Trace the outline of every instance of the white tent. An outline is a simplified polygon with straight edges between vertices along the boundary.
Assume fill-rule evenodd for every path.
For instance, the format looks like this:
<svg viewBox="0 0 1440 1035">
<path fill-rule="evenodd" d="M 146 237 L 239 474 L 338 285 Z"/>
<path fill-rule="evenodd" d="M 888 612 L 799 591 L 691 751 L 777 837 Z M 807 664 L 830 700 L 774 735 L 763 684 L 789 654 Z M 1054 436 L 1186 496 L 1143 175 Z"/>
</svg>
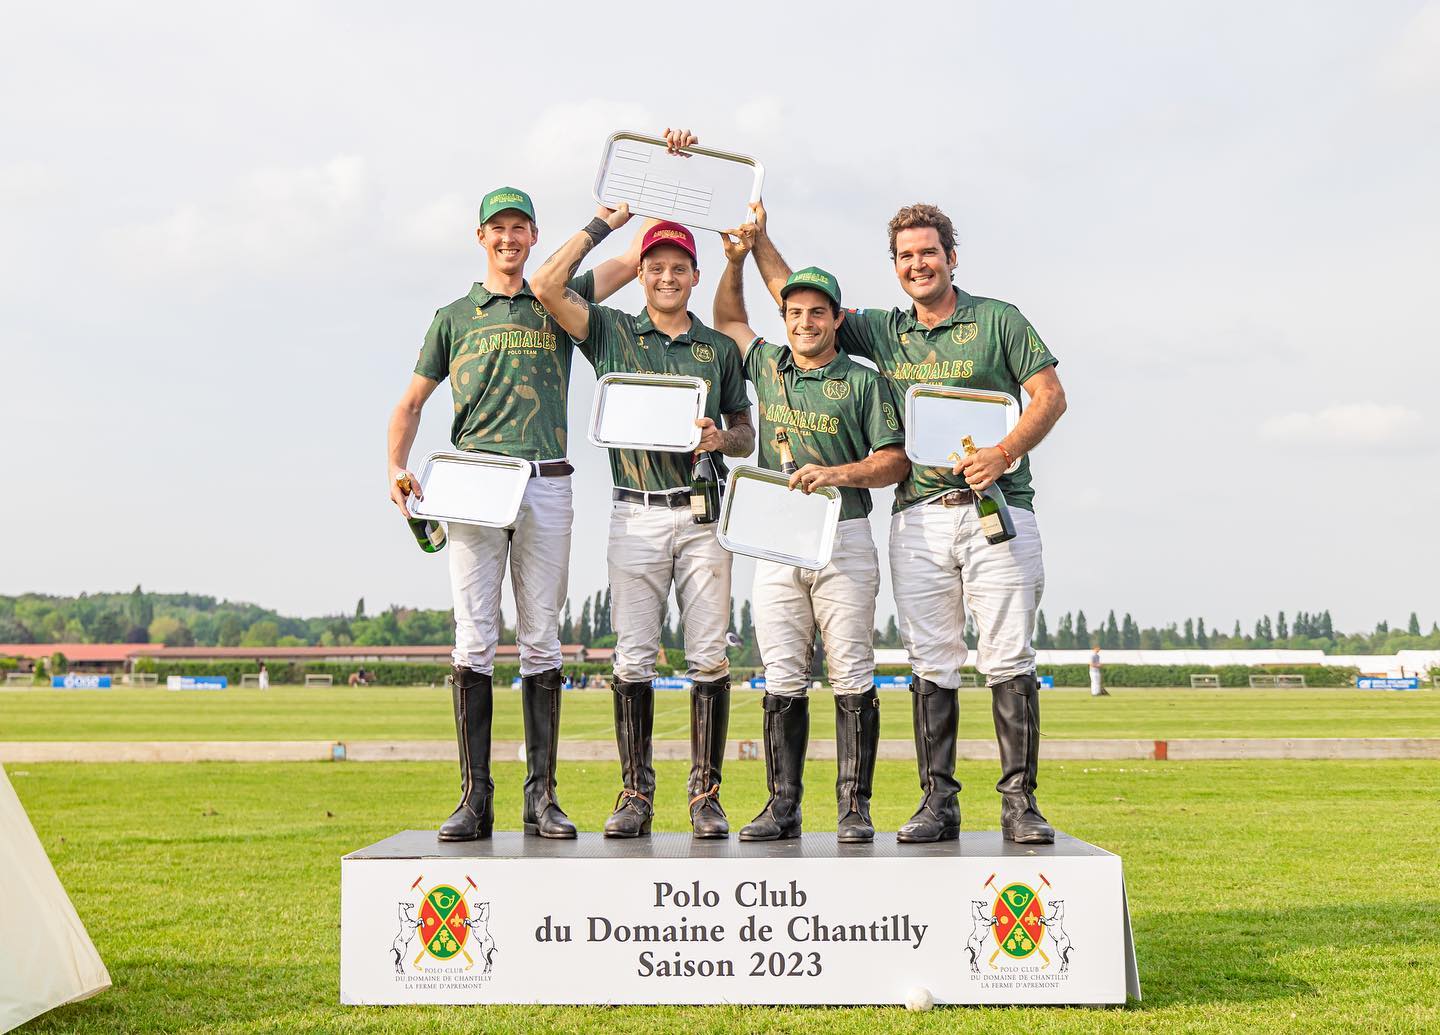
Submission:
<svg viewBox="0 0 1440 1035">
<path fill-rule="evenodd" d="M 99 993 L 110 986 L 110 977 L 55 872 L 2 766 L 0 766 L 0 1032 L 6 1032 L 51 1009 Z"/>
</svg>

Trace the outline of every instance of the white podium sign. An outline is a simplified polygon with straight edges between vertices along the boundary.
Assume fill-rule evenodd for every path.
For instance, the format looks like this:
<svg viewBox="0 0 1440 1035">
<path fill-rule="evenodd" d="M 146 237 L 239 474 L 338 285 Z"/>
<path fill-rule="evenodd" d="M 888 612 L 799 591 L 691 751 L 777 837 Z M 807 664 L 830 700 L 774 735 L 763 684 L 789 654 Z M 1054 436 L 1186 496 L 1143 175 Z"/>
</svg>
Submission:
<svg viewBox="0 0 1440 1035">
<path fill-rule="evenodd" d="M 341 1002 L 348 1004 L 456 1003 L 639 1004 L 896 1004 L 917 986 L 928 989 L 938 1004 L 1119 1004 L 1140 995 L 1120 858 L 1061 833 L 1055 846 L 1010 846 L 995 832 L 965 832 L 958 843 L 907 846 L 882 833 L 872 846 L 838 846 L 832 833 L 777 843 L 699 842 L 679 833 L 619 842 L 588 833 L 569 843 L 500 832 L 490 841 L 443 845 L 430 832 L 410 831 L 342 859 Z"/>
</svg>

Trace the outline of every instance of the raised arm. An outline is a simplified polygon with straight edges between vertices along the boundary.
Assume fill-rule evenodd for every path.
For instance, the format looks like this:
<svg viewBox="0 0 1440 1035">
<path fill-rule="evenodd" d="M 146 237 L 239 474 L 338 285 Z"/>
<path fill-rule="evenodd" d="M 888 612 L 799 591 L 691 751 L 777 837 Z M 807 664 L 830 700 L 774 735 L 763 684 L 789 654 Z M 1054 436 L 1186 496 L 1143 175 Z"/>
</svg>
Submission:
<svg viewBox="0 0 1440 1035">
<path fill-rule="evenodd" d="M 599 263 L 594 267 L 594 301 L 603 302 L 635 278 L 641 257 L 640 250 L 645 232 L 661 220 L 647 217 L 636 234 L 631 244 L 623 254 Z M 667 128 L 662 134 L 667 144 L 668 152 L 681 156 L 686 149 L 699 142 L 697 137 L 688 130 Z"/>
<path fill-rule="evenodd" d="M 408 519 L 410 515 L 405 500 L 408 493 L 399 481 L 401 476 L 408 476 L 408 484 L 419 498 L 419 481 L 408 468 L 409 453 L 417 433 L 423 406 L 437 386 L 439 382 L 415 373 L 392 413 L 387 432 L 387 452 L 390 498 Z"/>
<path fill-rule="evenodd" d="M 896 484 L 908 475 L 911 465 L 900 443 L 880 447 L 863 460 L 830 467 L 813 464 L 804 465 L 791 476 L 789 483 L 791 489 L 800 488 L 806 495 L 823 486 L 862 488 L 878 488 Z"/>
<path fill-rule="evenodd" d="M 543 263 L 530 282 L 536 297 L 572 339 L 582 341 L 588 336 L 589 306 L 578 294 L 565 286 L 587 254 L 612 231 L 624 225 L 630 218 L 628 206 L 622 203 L 617 211 L 600 206 L 595 217 L 580 231 L 568 239 L 561 248 Z"/>
<path fill-rule="evenodd" d="M 757 267 L 769 291 L 778 306 L 783 304 L 780 293 L 788 277 L 793 272 L 780 254 L 767 232 L 767 217 L 762 201 L 751 206 L 754 222 L 755 238 L 753 248 L 753 253 Z"/>
<path fill-rule="evenodd" d="M 720 235 L 727 263 L 716 289 L 714 304 L 714 328 L 736 341 L 743 360 L 756 336 L 748 321 L 743 295 L 743 272 L 745 257 L 752 249 L 755 237 L 753 225 L 748 224 L 742 227 L 721 232 Z"/>
</svg>

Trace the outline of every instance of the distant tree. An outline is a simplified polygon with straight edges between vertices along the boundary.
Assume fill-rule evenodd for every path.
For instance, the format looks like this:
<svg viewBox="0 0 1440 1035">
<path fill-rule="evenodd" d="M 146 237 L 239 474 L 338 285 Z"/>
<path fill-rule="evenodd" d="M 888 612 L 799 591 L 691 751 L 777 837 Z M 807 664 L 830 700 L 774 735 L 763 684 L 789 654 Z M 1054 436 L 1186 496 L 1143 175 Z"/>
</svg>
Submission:
<svg viewBox="0 0 1440 1035">
<path fill-rule="evenodd" d="M 1209 648 L 1209 638 L 1207 634 L 1204 618 L 1202 617 L 1197 620 L 1196 643 L 1197 647 L 1204 649 Z"/>
<path fill-rule="evenodd" d="M 1320 618 L 1319 631 L 1319 635 L 1326 639 L 1334 639 L 1334 634 L 1332 620 L 1330 612 L 1327 608 L 1322 614 Z"/>
<path fill-rule="evenodd" d="M 127 611 L 127 616 L 132 627 L 141 626 L 148 628 L 154 617 L 153 604 L 150 599 L 143 591 L 138 583 L 130 595 Z"/>
<path fill-rule="evenodd" d="M 1050 638 L 1043 610 L 1039 610 L 1037 614 L 1035 631 L 1033 643 L 1034 647 L 1038 649 L 1050 649 Z"/>
<path fill-rule="evenodd" d="M 1141 636 L 1139 626 L 1127 611 L 1123 619 L 1121 633 L 1121 645 L 1124 650 L 1141 649 Z"/>
<path fill-rule="evenodd" d="M 1276 638 L 1281 641 L 1289 641 L 1290 635 L 1287 625 L 1285 613 L 1281 611 L 1277 613 L 1275 629 Z"/>
<path fill-rule="evenodd" d="M 1262 617 L 1257 635 L 1257 639 L 1261 639 L 1264 644 L 1268 645 L 1273 642 L 1274 638 L 1273 629 L 1268 614 Z"/>
<path fill-rule="evenodd" d="M 128 643 L 145 643 L 149 642 L 148 626 L 134 625 L 129 628 L 125 631 L 123 642 Z"/>
<path fill-rule="evenodd" d="M 360 619 L 366 617 L 365 606 L 365 600 L 363 596 L 358 599 L 355 611 L 355 618 Z"/>
<path fill-rule="evenodd" d="M 1183 642 L 1186 647 L 1194 646 L 1195 642 L 1195 636 L 1194 623 L 1191 618 L 1186 618 L 1184 624 L 1184 637 Z"/>
<path fill-rule="evenodd" d="M 963 633 L 963 637 L 967 645 L 973 648 L 976 642 L 977 631 L 973 614 L 967 613 Z"/>
<path fill-rule="evenodd" d="M 668 648 L 675 646 L 674 635 L 670 622 L 669 603 L 668 599 L 662 604 L 661 625 L 661 643 L 663 647 Z"/>
<path fill-rule="evenodd" d="M 897 622 L 896 616 L 892 614 L 887 621 L 884 634 L 884 646 L 891 648 L 898 648 L 902 645 Z"/>
<path fill-rule="evenodd" d="M 21 644 L 33 642 L 32 635 L 24 623 L 14 618 L 6 616 L 0 616 L 0 642 Z"/>
<path fill-rule="evenodd" d="M 743 642 L 750 643 L 754 638 L 754 629 L 752 619 L 751 605 L 749 601 L 743 603 L 741 610 L 741 622 L 738 633 Z"/>
<path fill-rule="evenodd" d="M 1121 643 L 1120 633 L 1113 608 L 1109 613 L 1101 635 L 1101 646 L 1106 649 L 1113 650 L 1120 649 Z"/>
<path fill-rule="evenodd" d="M 244 634 L 245 625 L 241 616 L 233 612 L 225 612 L 221 617 L 217 627 L 217 640 L 219 646 L 237 646 Z M 349 631 L 348 624 L 344 623 L 342 618 L 339 624 L 344 625 L 344 630 L 347 635 Z"/>
<path fill-rule="evenodd" d="M 1056 637 L 1056 646 L 1060 649 L 1074 649 L 1076 639 L 1073 618 L 1070 612 L 1066 612 L 1061 618 Z"/>
<path fill-rule="evenodd" d="M 591 641 L 594 633 L 591 614 L 591 601 L 587 598 L 582 606 L 581 618 L 577 631 L 577 642 L 587 646 Z"/>
<path fill-rule="evenodd" d="M 125 619 L 119 612 L 107 608 L 96 616 L 89 629 L 89 637 L 91 642 L 100 643 L 115 643 L 121 641 L 126 629 Z"/>
<path fill-rule="evenodd" d="M 249 626 L 242 639 L 241 646 L 274 646 L 279 637 L 278 622 L 269 619 L 256 621 Z M 380 644 L 392 642 L 388 640 L 380 640 Z"/>
<path fill-rule="evenodd" d="M 1383 636 L 1388 634 L 1389 632 L 1388 620 L 1381 620 L 1376 624 L 1375 633 L 1378 636 Z"/>
<path fill-rule="evenodd" d="M 1421 636 L 1420 624 L 1417 613 L 1412 611 L 1410 615 L 1407 630 L 1410 635 L 1417 636 Z"/>
<path fill-rule="evenodd" d="M 603 614 L 603 625 L 604 631 L 603 635 L 609 636 L 614 634 L 613 619 L 611 604 L 611 590 L 607 583 L 604 593 Z"/>
<path fill-rule="evenodd" d="M 52 675 L 64 675 L 69 671 L 68 664 L 68 660 L 62 652 L 56 651 L 49 657 L 49 673 Z"/>
<path fill-rule="evenodd" d="M 559 638 L 563 644 L 573 644 L 575 632 L 571 609 L 571 602 L 567 596 L 563 609 L 559 631 Z"/>
<path fill-rule="evenodd" d="M 1083 611 L 1077 611 L 1075 620 L 1074 635 L 1077 649 L 1089 649 L 1093 643 Z"/>
</svg>

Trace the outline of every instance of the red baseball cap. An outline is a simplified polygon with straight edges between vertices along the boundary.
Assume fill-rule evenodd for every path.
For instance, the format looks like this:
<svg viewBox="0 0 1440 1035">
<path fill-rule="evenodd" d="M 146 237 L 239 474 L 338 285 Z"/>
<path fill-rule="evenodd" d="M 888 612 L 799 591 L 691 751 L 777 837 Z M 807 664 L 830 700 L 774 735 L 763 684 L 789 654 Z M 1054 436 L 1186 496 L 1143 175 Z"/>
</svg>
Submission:
<svg viewBox="0 0 1440 1035">
<path fill-rule="evenodd" d="M 642 241 L 641 257 L 657 245 L 668 244 L 679 247 L 689 254 L 693 260 L 699 262 L 694 236 L 685 226 L 671 221 L 661 221 L 647 230 Z"/>
</svg>

